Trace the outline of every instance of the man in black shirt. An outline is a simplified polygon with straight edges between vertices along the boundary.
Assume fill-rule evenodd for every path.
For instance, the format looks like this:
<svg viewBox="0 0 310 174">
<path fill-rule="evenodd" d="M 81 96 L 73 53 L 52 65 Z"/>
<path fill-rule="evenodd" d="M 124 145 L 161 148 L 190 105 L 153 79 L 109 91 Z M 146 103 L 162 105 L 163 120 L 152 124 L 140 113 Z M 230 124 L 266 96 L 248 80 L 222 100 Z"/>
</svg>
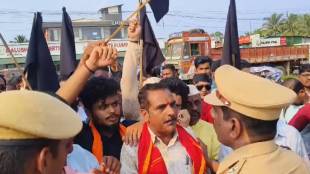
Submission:
<svg viewBox="0 0 310 174">
<path fill-rule="evenodd" d="M 83 128 L 81 132 L 77 135 L 75 139 L 75 143 L 80 145 L 84 148 L 93 153 L 96 157 L 99 163 L 104 162 L 108 158 L 119 163 L 120 153 L 123 142 L 122 141 L 122 136 L 125 132 L 126 127 L 125 129 L 124 125 L 120 124 L 121 112 L 121 97 L 119 93 L 120 89 L 119 84 L 115 80 L 97 77 L 94 77 L 88 81 L 86 85 L 80 95 L 80 98 L 85 108 L 89 121 L 83 124 Z"/>
</svg>

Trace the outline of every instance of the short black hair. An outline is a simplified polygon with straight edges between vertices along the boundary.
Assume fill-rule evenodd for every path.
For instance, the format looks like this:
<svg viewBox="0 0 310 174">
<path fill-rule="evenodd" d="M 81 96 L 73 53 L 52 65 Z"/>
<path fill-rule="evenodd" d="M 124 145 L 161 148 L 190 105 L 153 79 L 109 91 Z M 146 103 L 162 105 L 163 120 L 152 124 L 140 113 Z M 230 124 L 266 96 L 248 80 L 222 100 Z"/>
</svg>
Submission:
<svg viewBox="0 0 310 174">
<path fill-rule="evenodd" d="M 151 74 L 149 74 L 153 77 L 160 77 L 161 71 L 161 66 L 156 66 L 151 69 Z"/>
<path fill-rule="evenodd" d="M 182 109 L 186 108 L 186 101 L 188 100 L 189 88 L 186 84 L 186 83 L 179 79 L 174 77 L 172 77 L 170 78 L 163 79 L 159 82 L 162 84 L 166 86 L 171 92 L 176 94 L 177 95 L 181 96 L 182 100 Z"/>
<path fill-rule="evenodd" d="M 88 111 L 91 111 L 94 104 L 100 100 L 104 100 L 108 97 L 117 95 L 120 90 L 120 87 L 118 83 L 114 79 L 98 77 L 94 77 L 87 81 L 87 82 L 84 88 L 80 94 L 80 99 L 84 106 Z"/>
<path fill-rule="evenodd" d="M 253 137 L 267 138 L 272 137 L 271 139 L 273 139 L 275 137 L 277 130 L 277 124 L 278 120 L 274 120 L 270 121 L 260 120 L 253 118 L 249 117 L 245 115 L 235 111 L 227 107 L 222 106 L 223 114 L 223 119 L 225 120 L 229 120 L 232 116 L 231 112 L 235 113 L 237 113 L 233 115 L 237 115 L 237 119 L 239 119 L 245 126 L 250 136 Z"/>
<path fill-rule="evenodd" d="M 14 76 L 9 79 L 7 83 L 9 85 L 15 86 L 22 82 L 22 76 L 20 75 L 18 76 Z"/>
<path fill-rule="evenodd" d="M 195 60 L 194 61 L 195 68 L 199 68 L 197 67 L 202 64 L 209 63 L 210 67 L 212 64 L 212 59 L 207 56 L 197 56 Z"/>
<path fill-rule="evenodd" d="M 301 63 L 300 68 L 299 74 L 301 74 L 305 72 L 310 72 L 310 64 L 302 64 Z"/>
<path fill-rule="evenodd" d="M 282 85 L 291 89 L 298 95 L 299 92 L 303 89 L 304 89 L 304 85 L 297 79 L 293 78 L 288 78 L 290 79 L 286 79 L 282 84 Z"/>
<path fill-rule="evenodd" d="M 5 87 L 7 84 L 7 82 L 4 76 L 5 75 L 0 74 L 0 79 L 2 79 L 4 83 Z"/>
<path fill-rule="evenodd" d="M 169 88 L 165 85 L 162 83 L 156 83 L 152 84 L 147 84 L 142 87 L 139 92 L 138 97 L 139 102 L 141 110 L 142 109 L 148 109 L 149 105 L 148 96 L 148 92 L 150 91 L 165 90 L 169 90 Z"/>
<path fill-rule="evenodd" d="M 173 71 L 173 72 L 177 71 L 174 65 L 172 64 L 167 64 L 163 66 L 162 69 L 162 70 L 169 69 Z"/>
<path fill-rule="evenodd" d="M 53 158 L 57 158 L 60 140 L 40 139 L 36 139 L 38 140 L 15 140 L 16 145 L 10 140 L 0 140 L 0 168 L 1 174 L 24 174 L 26 170 L 29 166 L 29 162 L 35 157 L 36 157 L 39 152 L 45 147 L 48 147 L 50 150 Z M 9 145 L 2 145 L 7 142 L 11 144 Z M 30 145 L 29 141 L 32 141 Z"/>
<path fill-rule="evenodd" d="M 204 82 L 206 82 L 210 84 L 212 83 L 211 77 L 210 79 L 209 75 L 205 74 L 195 74 L 193 78 L 193 83 L 195 84 L 201 81 Z"/>
</svg>

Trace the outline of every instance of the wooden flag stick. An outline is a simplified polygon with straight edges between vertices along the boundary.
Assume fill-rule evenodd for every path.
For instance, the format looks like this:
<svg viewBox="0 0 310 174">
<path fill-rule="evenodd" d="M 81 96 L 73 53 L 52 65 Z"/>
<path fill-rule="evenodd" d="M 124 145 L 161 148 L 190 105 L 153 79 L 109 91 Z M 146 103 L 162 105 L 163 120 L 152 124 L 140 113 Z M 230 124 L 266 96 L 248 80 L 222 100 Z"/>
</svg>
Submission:
<svg viewBox="0 0 310 174">
<path fill-rule="evenodd" d="M 123 28 L 126 26 L 125 23 L 126 22 L 121 22 L 120 26 L 106 39 L 105 40 L 104 42 L 107 43 L 118 34 L 121 30 Z M 133 16 L 137 14 L 142 8 L 146 6 L 146 4 L 147 4 L 152 0 L 147 0 L 141 4 L 129 17 L 127 17 L 126 21 L 130 20 Z"/>
<path fill-rule="evenodd" d="M 140 66 L 140 77 L 139 79 L 140 85 L 139 85 L 141 89 L 143 86 L 143 39 L 142 41 L 140 37 L 139 44 L 139 48 L 141 48 L 141 53 L 139 53 L 139 58 L 140 62 L 139 60 L 140 64 L 139 64 Z M 140 11 L 142 8 L 137 12 L 138 16 L 138 19 L 142 18 L 140 16 Z M 139 6 L 143 5 L 142 4 L 142 0 L 139 0 Z M 140 25 L 141 27 L 141 24 Z"/>
<path fill-rule="evenodd" d="M 21 75 L 23 80 L 26 84 L 26 86 L 30 89 L 28 90 L 32 90 L 30 83 L 28 81 L 25 76 L 21 67 L 14 56 L 7 43 L 3 37 L 1 33 L 0 34 L 0 38 L 2 41 L 6 49 L 9 53 L 14 63 L 15 64 L 18 71 Z"/>
</svg>

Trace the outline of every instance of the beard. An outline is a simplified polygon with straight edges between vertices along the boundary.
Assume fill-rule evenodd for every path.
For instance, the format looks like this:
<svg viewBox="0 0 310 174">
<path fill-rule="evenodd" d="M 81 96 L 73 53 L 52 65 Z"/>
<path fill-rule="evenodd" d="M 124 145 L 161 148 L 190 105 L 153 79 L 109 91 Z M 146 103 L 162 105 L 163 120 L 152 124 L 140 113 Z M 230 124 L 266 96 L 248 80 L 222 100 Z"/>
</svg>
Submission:
<svg viewBox="0 0 310 174">
<path fill-rule="evenodd" d="M 200 118 L 201 116 L 200 112 L 199 112 L 195 110 L 191 110 L 193 109 L 189 110 L 190 118 L 190 124 L 191 126 L 195 124 Z"/>
<path fill-rule="evenodd" d="M 119 128 L 119 123 L 119 122 L 112 125 L 107 126 L 105 125 L 100 125 L 100 130 L 111 133 L 118 132 Z"/>
<path fill-rule="evenodd" d="M 98 118 L 97 116 L 93 117 L 92 118 L 96 127 L 99 131 L 103 131 L 109 133 L 114 133 L 114 132 L 119 130 L 119 128 L 120 118 L 117 123 L 110 125 L 106 125 L 101 123 L 101 122 Z"/>
</svg>

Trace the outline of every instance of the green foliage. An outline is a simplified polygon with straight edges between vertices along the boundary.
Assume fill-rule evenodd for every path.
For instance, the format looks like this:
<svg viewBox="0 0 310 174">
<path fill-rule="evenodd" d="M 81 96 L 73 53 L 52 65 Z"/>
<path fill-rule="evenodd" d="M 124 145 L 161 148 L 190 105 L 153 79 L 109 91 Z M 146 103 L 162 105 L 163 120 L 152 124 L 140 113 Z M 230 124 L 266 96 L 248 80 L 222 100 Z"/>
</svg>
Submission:
<svg viewBox="0 0 310 174">
<path fill-rule="evenodd" d="M 301 36 L 310 37 L 310 14 L 299 15 L 295 14 L 290 14 L 285 17 L 283 14 L 279 14 L 275 13 L 270 16 L 271 17 L 264 18 L 265 22 L 263 24 L 262 28 L 256 29 L 253 33 L 255 34 L 259 34 L 264 37 L 281 36 Z"/>
<path fill-rule="evenodd" d="M 28 42 L 27 38 L 23 35 L 17 35 L 14 39 L 16 43 L 24 43 Z"/>
</svg>

